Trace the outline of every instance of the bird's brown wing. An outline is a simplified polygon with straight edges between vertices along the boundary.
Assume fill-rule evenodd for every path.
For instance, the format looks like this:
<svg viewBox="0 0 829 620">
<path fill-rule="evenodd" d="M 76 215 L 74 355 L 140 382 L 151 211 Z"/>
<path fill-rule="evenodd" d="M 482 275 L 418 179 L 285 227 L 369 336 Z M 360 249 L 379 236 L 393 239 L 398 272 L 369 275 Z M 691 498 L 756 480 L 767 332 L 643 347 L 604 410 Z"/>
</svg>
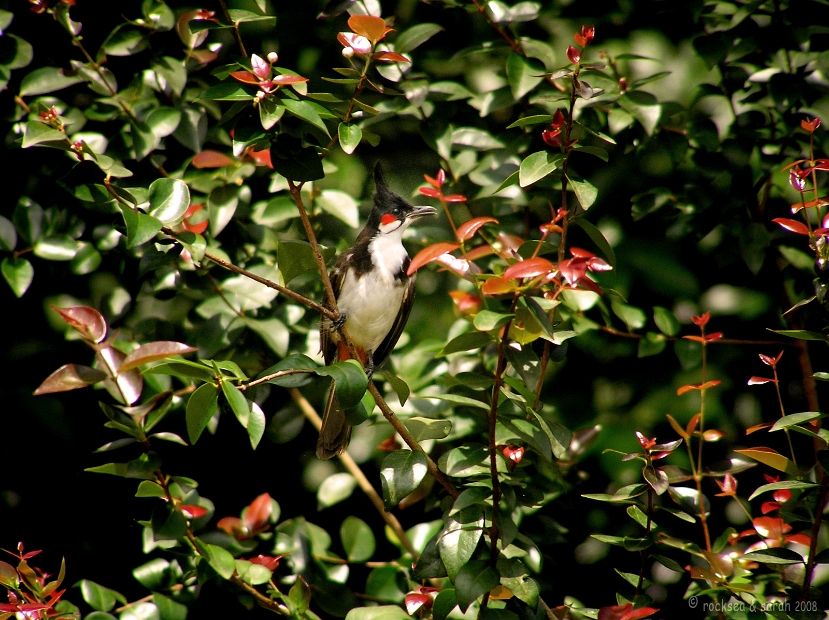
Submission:
<svg viewBox="0 0 829 620">
<path fill-rule="evenodd" d="M 382 365 L 394 348 L 406 324 L 413 305 L 415 290 L 415 275 L 412 275 L 408 280 L 401 304 L 400 310 L 388 334 L 373 353 L 373 359 L 375 367 Z"/>
<path fill-rule="evenodd" d="M 323 316 L 321 320 L 320 329 L 320 348 L 327 366 L 335 362 L 337 357 L 337 345 L 332 336 L 336 331 L 331 320 Z M 339 256 L 333 267 L 329 273 L 329 277 L 332 287 L 335 299 L 338 298 L 343 284 L 345 271 L 351 256 L 351 252 L 345 252 Z"/>
</svg>

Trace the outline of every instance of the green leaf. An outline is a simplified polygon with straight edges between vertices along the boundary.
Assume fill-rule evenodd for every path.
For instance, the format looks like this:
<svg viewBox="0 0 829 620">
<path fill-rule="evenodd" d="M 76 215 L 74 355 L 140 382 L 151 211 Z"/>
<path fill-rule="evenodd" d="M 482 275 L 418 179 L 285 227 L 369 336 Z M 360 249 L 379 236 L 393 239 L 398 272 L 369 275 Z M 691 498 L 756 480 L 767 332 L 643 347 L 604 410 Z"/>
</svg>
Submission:
<svg viewBox="0 0 829 620">
<path fill-rule="evenodd" d="M 119 203 L 124 219 L 127 231 L 128 247 L 132 248 L 140 246 L 154 238 L 163 226 L 163 223 L 155 217 L 133 210 L 130 206 Z"/>
<path fill-rule="evenodd" d="M 764 492 L 785 489 L 791 490 L 793 489 L 800 490 L 818 487 L 819 485 L 814 483 L 795 480 L 786 480 L 778 482 L 763 485 L 759 487 L 753 492 L 749 498 L 749 502 Z"/>
<path fill-rule="evenodd" d="M 249 424 L 251 408 L 246 398 L 237 387 L 227 380 L 222 380 L 221 385 L 222 391 L 231 409 L 241 425 L 247 429 Z"/>
<path fill-rule="evenodd" d="M 414 416 L 405 420 L 404 424 L 411 434 L 418 442 L 431 439 L 442 439 L 448 436 L 451 430 L 452 425 L 450 420 L 434 419 Z"/>
<path fill-rule="evenodd" d="M 282 117 L 285 111 L 285 106 L 277 104 L 276 100 L 272 97 L 267 97 L 260 100 L 258 105 L 261 125 L 266 130 L 271 130 Z"/>
<path fill-rule="evenodd" d="M 384 372 L 383 377 L 390 385 L 397 395 L 400 405 L 404 406 L 411 393 L 411 391 L 407 383 L 398 377 L 395 376 L 388 372 Z"/>
<path fill-rule="evenodd" d="M 13 223 L 7 218 L 3 216 L 0 216 L 0 249 L 8 251 L 13 251 L 17 243 L 17 234 Z"/>
<path fill-rule="evenodd" d="M 398 503 L 418 486 L 426 475 L 427 471 L 426 458 L 422 452 L 409 450 L 399 450 L 389 454 L 383 461 L 382 467 L 380 471 L 384 504 L 387 511 L 393 509 Z"/>
<path fill-rule="evenodd" d="M 165 497 L 165 492 L 159 483 L 152 480 L 142 480 L 139 484 L 135 497 Z"/>
<path fill-rule="evenodd" d="M 464 564 L 460 569 L 454 581 L 456 598 L 461 611 L 465 613 L 470 604 L 500 584 L 500 577 L 498 571 L 485 560 L 474 560 Z"/>
<path fill-rule="evenodd" d="M 81 75 L 70 76 L 66 76 L 62 68 L 56 67 L 42 67 L 31 72 L 22 79 L 19 92 L 20 96 L 28 96 L 39 95 L 53 92 L 65 88 L 83 81 Z"/>
<path fill-rule="evenodd" d="M 99 466 L 87 468 L 84 470 L 92 473 L 102 473 L 126 478 L 150 480 L 155 479 L 156 475 L 156 471 L 161 465 L 161 459 L 157 454 L 153 453 L 143 454 L 139 457 L 126 463 L 110 463 Z"/>
<path fill-rule="evenodd" d="M 805 412 L 786 415 L 776 421 L 774 425 L 769 430 L 769 432 L 781 430 L 808 422 L 826 417 L 826 414 L 822 414 L 818 412 Z"/>
<path fill-rule="evenodd" d="M 218 389 L 211 383 L 205 383 L 194 391 L 190 397 L 186 407 L 186 424 L 188 432 L 188 436 L 191 444 L 195 444 L 202 432 L 206 427 L 208 423 L 217 410 Z"/>
<path fill-rule="evenodd" d="M 775 333 L 801 340 L 820 341 L 829 342 L 829 336 L 826 334 L 805 330 L 768 330 Z"/>
<path fill-rule="evenodd" d="M 78 242 L 67 235 L 44 235 L 34 244 L 34 251 L 35 255 L 46 260 L 57 261 L 69 261 L 73 259 L 77 253 L 79 247 Z"/>
<path fill-rule="evenodd" d="M 319 365 L 314 360 L 303 354 L 293 354 L 275 365 L 262 372 L 257 378 L 261 378 L 290 370 L 306 370 L 315 372 Z M 274 377 L 267 382 L 287 388 L 299 387 L 308 383 L 311 379 L 308 373 L 297 373 Z"/>
<path fill-rule="evenodd" d="M 563 155 L 560 153 L 551 153 L 547 151 L 539 151 L 528 156 L 521 162 L 518 174 L 519 184 L 522 188 L 530 185 L 544 178 L 556 170 L 563 160 Z"/>
<path fill-rule="evenodd" d="M 662 352 L 665 348 L 667 343 L 665 337 L 661 334 L 653 332 L 647 332 L 639 340 L 637 351 L 637 357 L 640 358 L 656 355 Z"/>
<path fill-rule="evenodd" d="M 482 348 L 493 342 L 492 338 L 488 333 L 477 331 L 472 331 L 463 333 L 449 341 L 436 356 L 445 356 L 454 353 L 464 351 L 474 350 Z"/>
<path fill-rule="evenodd" d="M 676 336 L 680 330 L 680 325 L 673 312 L 665 308 L 658 306 L 653 307 L 654 321 L 658 329 L 664 334 L 671 337 Z"/>
<path fill-rule="evenodd" d="M 356 607 L 349 610 L 344 620 L 411 620 L 411 618 L 401 606 L 393 605 L 379 605 L 371 607 Z"/>
<path fill-rule="evenodd" d="M 507 127 L 507 129 L 515 128 L 529 125 L 548 124 L 552 122 L 552 115 L 546 114 L 542 115 L 533 115 L 521 118 Z"/>
<path fill-rule="evenodd" d="M 15 295 L 19 298 L 27 291 L 34 277 L 34 269 L 30 262 L 24 258 L 16 257 L 5 257 L 0 264 L 0 271 Z"/>
<path fill-rule="evenodd" d="M 422 396 L 417 400 L 424 399 L 428 399 L 441 400 L 463 406 L 467 406 L 488 411 L 490 408 L 488 404 L 482 401 L 472 398 L 455 394 L 438 394 L 436 395 L 426 395 Z"/>
<path fill-rule="evenodd" d="M 121 593 L 102 586 L 92 581 L 83 578 L 78 584 L 80 588 L 83 599 L 94 609 L 98 611 L 107 612 L 111 610 L 115 607 L 116 601 L 127 605 L 127 600 Z"/>
<path fill-rule="evenodd" d="M 543 81 L 544 67 L 537 63 L 516 53 L 512 53 L 508 58 L 506 65 L 506 72 L 508 81 L 512 92 L 513 98 L 517 101 Z"/>
<path fill-rule="evenodd" d="M 789 548 L 773 548 L 760 550 L 747 553 L 741 557 L 748 561 L 754 561 L 762 563 L 783 565 L 786 564 L 805 563 L 803 557 L 795 551 L 790 549 Z"/>
<path fill-rule="evenodd" d="M 188 185 L 181 180 L 169 178 L 160 178 L 152 182 L 149 188 L 149 200 L 150 204 L 149 215 L 157 219 L 165 225 L 179 220 L 190 205 L 190 195 Z"/>
<path fill-rule="evenodd" d="M 640 309 L 618 301 L 614 301 L 611 305 L 613 311 L 625 324 L 630 331 L 642 328 L 646 322 L 646 314 Z"/>
<path fill-rule="evenodd" d="M 270 147 L 271 161 L 275 171 L 286 178 L 298 182 L 306 182 L 322 179 L 325 175 L 320 157 L 313 147 L 302 147 L 300 141 L 292 136 L 280 134 Z"/>
<path fill-rule="evenodd" d="M 306 101 L 300 101 L 286 98 L 281 101 L 287 111 L 291 114 L 311 124 L 324 132 L 326 136 L 330 136 L 328 129 L 316 109 L 311 104 Z"/>
<path fill-rule="evenodd" d="M 155 591 L 152 596 L 152 601 L 158 611 L 161 620 L 186 620 L 188 612 L 187 606 Z M 261 566 L 256 567 L 268 570 Z M 267 571 L 269 575 L 271 571 Z"/>
<path fill-rule="evenodd" d="M 446 519 L 446 523 L 438 540 L 437 544 L 440 555 L 450 578 L 455 581 L 460 571 L 471 559 L 477 547 L 483 533 L 484 521 L 482 506 L 478 504 L 473 504 L 449 515 Z"/>
<path fill-rule="evenodd" d="M 230 579 L 233 575 L 235 571 L 235 561 L 231 553 L 225 549 L 219 546 L 207 543 L 206 548 L 208 553 L 207 558 L 210 565 L 223 579 Z"/>
<path fill-rule="evenodd" d="M 597 198 L 598 193 L 598 189 L 588 181 L 576 177 L 571 171 L 567 177 L 579 203 L 585 211 L 591 207 Z"/>
<path fill-rule="evenodd" d="M 250 418 L 247 429 L 252 448 L 256 449 L 264 434 L 266 426 L 266 419 L 264 413 L 259 405 L 255 402 L 251 404 Z"/>
<path fill-rule="evenodd" d="M 376 543 L 374 535 L 371 528 L 362 520 L 354 516 L 348 516 L 343 522 L 340 529 L 340 537 L 349 562 L 361 563 L 370 560 L 374 553 L 376 548 Z"/>
<path fill-rule="evenodd" d="M 432 23 L 423 23 L 412 26 L 398 35 L 394 43 L 394 50 L 400 54 L 404 54 L 414 49 L 438 33 L 445 29 L 439 25 Z"/>
<path fill-rule="evenodd" d="M 351 155 L 359 144 L 362 138 L 362 130 L 357 124 L 348 124 L 341 122 L 338 127 L 338 137 L 341 148 L 346 154 Z"/>
<path fill-rule="evenodd" d="M 612 247 L 605 237 L 601 230 L 584 217 L 576 217 L 571 222 L 581 228 L 590 238 L 607 261 L 609 265 L 615 269 L 616 265 L 616 258 L 615 253 Z"/>
<path fill-rule="evenodd" d="M 333 377 L 337 400 L 342 408 L 346 409 L 357 407 L 366 391 L 368 380 L 362 367 L 356 360 L 347 360 L 327 366 L 315 368 L 316 373 L 321 376 L 329 376 Z"/>
<path fill-rule="evenodd" d="M 317 491 L 317 495 L 318 509 L 326 508 L 342 501 L 350 497 L 357 485 L 357 481 L 351 474 L 342 472 L 330 475 L 321 483 Z"/>
<path fill-rule="evenodd" d="M 25 123 L 25 131 L 21 145 L 24 148 L 28 148 L 38 144 L 50 142 L 59 143 L 61 148 L 68 148 L 66 134 L 51 127 L 43 122 L 35 121 L 29 121 Z"/>
<path fill-rule="evenodd" d="M 354 228 L 359 227 L 359 212 L 357 202 L 347 193 L 339 190 L 327 189 L 320 192 L 316 199 L 316 203 L 320 208 Z"/>
<path fill-rule="evenodd" d="M 474 317 L 473 324 L 478 331 L 487 332 L 495 330 L 503 326 L 516 315 L 510 314 L 499 313 L 487 310 L 482 310 Z"/>
</svg>

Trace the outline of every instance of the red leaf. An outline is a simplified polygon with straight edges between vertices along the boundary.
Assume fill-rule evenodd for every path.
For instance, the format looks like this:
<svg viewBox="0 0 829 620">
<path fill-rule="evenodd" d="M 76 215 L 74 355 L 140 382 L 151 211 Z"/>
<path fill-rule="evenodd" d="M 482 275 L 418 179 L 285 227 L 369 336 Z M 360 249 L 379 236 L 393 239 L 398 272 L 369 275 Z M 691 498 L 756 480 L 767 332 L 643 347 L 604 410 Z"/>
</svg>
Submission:
<svg viewBox="0 0 829 620">
<path fill-rule="evenodd" d="M 218 168 L 234 164 L 235 160 L 224 154 L 213 150 L 205 150 L 195 155 L 192 162 L 195 167 L 200 169 L 205 168 Z"/>
<path fill-rule="evenodd" d="M 580 258 L 587 259 L 595 257 L 595 254 L 580 248 L 576 247 L 570 247 L 570 253 L 575 257 Z"/>
<path fill-rule="evenodd" d="M 377 52 L 372 55 L 375 60 L 382 62 L 403 62 L 410 63 L 411 61 L 404 56 L 398 53 L 386 51 Z"/>
<path fill-rule="evenodd" d="M 806 225 L 799 221 L 787 218 L 774 218 L 772 221 L 779 224 L 781 227 L 794 233 L 809 236 L 809 230 Z"/>
<path fill-rule="evenodd" d="M 816 117 L 811 120 L 805 119 L 801 121 L 801 127 L 808 132 L 812 133 L 820 126 L 821 122 L 820 117 Z"/>
<path fill-rule="evenodd" d="M 266 526 L 272 510 L 272 504 L 270 494 L 264 493 L 259 496 L 250 503 L 244 518 L 244 522 L 249 531 L 254 532 L 260 531 Z"/>
<path fill-rule="evenodd" d="M 466 202 L 467 198 L 463 195 L 459 194 L 453 194 L 451 195 L 445 195 L 443 198 L 444 201 L 450 203 Z"/>
<path fill-rule="evenodd" d="M 581 52 L 574 46 L 570 45 L 567 49 L 566 54 L 571 63 L 578 64 L 581 58 Z"/>
<path fill-rule="evenodd" d="M 196 505 L 180 505 L 179 507 L 185 517 L 190 518 L 197 518 L 202 516 L 207 513 L 206 509 L 200 506 Z"/>
<path fill-rule="evenodd" d="M 439 199 L 443 196 L 439 189 L 428 187 L 419 187 L 419 192 L 423 195 L 434 198 Z"/>
<path fill-rule="evenodd" d="M 481 298 L 476 295 L 462 291 L 454 290 L 456 291 L 450 291 L 449 294 L 456 306 L 461 313 L 466 313 L 475 310 L 480 306 L 482 302 Z"/>
<path fill-rule="evenodd" d="M 686 427 L 686 433 L 689 437 L 694 433 L 697 426 L 702 415 L 698 413 L 693 416 L 689 422 Z"/>
<path fill-rule="evenodd" d="M 715 479 L 715 481 L 720 488 L 723 493 L 716 494 L 716 496 L 732 496 L 736 495 L 737 487 L 737 482 L 733 475 L 727 472 L 722 483 L 721 481 Z"/>
<path fill-rule="evenodd" d="M 773 427 L 774 422 L 763 422 L 765 423 L 760 423 L 752 426 L 746 429 L 746 436 L 760 430 L 762 430 Z"/>
<path fill-rule="evenodd" d="M 715 442 L 725 436 L 725 432 L 715 429 L 710 429 L 703 432 L 703 439 L 708 442 Z"/>
<path fill-rule="evenodd" d="M 60 308 L 52 305 L 51 308 L 60 314 L 64 321 L 83 335 L 86 339 L 91 340 L 96 343 L 102 342 L 106 336 L 107 326 L 106 322 L 102 314 L 93 308 L 86 306 L 81 306 L 69 308 Z"/>
<path fill-rule="evenodd" d="M 772 357 L 764 354 L 759 354 L 759 357 L 762 362 L 772 367 L 775 367 L 782 357 L 784 351 L 781 351 L 776 357 Z"/>
<path fill-rule="evenodd" d="M 512 265 L 506 269 L 503 275 L 504 279 L 525 278 L 533 278 L 550 274 L 555 270 L 555 266 L 547 259 L 537 257 L 521 261 Z"/>
<path fill-rule="evenodd" d="M 235 79 L 241 82 L 256 85 L 258 85 L 260 80 L 252 73 L 248 71 L 236 71 L 228 74 Z"/>
<path fill-rule="evenodd" d="M 99 367 L 106 368 L 110 376 L 114 377 L 114 382 L 110 379 L 105 380 L 104 385 L 111 394 L 125 404 L 132 405 L 139 399 L 143 386 L 143 378 L 140 372 L 136 369 L 118 372 L 127 355 L 112 346 L 103 346 L 96 354 L 96 358 Z"/>
<path fill-rule="evenodd" d="M 273 169 L 271 158 L 270 151 L 269 149 L 264 149 L 260 151 L 253 151 L 252 149 L 247 151 L 245 155 L 254 161 L 255 165 L 261 165 L 266 166 Z"/>
<path fill-rule="evenodd" d="M 699 316 L 692 316 L 692 322 L 699 327 L 703 327 L 709 322 L 710 318 L 710 312 L 707 312 Z"/>
<path fill-rule="evenodd" d="M 225 517 L 220 519 L 216 525 L 220 529 L 226 532 L 237 537 L 246 533 L 244 524 L 243 524 L 242 520 L 237 517 Z"/>
<path fill-rule="evenodd" d="M 458 227 L 456 234 L 459 241 L 463 242 L 468 240 L 473 237 L 476 232 L 483 226 L 488 223 L 499 224 L 498 220 L 492 217 L 484 216 L 471 219 L 465 222 Z"/>
<path fill-rule="evenodd" d="M 752 376 L 747 383 L 749 385 L 756 385 L 768 383 L 776 383 L 776 379 L 767 378 L 756 376 Z"/>
<path fill-rule="evenodd" d="M 107 375 L 101 371 L 87 366 L 72 364 L 66 364 L 55 371 L 34 391 L 34 395 L 38 395 L 68 391 L 85 387 L 106 379 Z"/>
<path fill-rule="evenodd" d="M 410 593 L 406 595 L 404 603 L 408 614 L 411 615 L 423 606 L 430 607 L 432 603 L 432 599 L 429 595 L 421 593 Z"/>
<path fill-rule="evenodd" d="M 184 222 L 182 225 L 185 230 L 196 234 L 200 234 L 204 232 L 207 228 L 209 224 L 209 220 L 205 220 L 198 223 L 192 224 L 194 223 Z"/>
<path fill-rule="evenodd" d="M 253 564 L 261 565 L 272 571 L 276 569 L 282 556 L 266 556 L 261 554 L 247 560 Z"/>
<path fill-rule="evenodd" d="M 440 242 L 427 247 L 417 253 L 410 263 L 406 274 L 410 276 L 414 273 L 421 267 L 435 260 L 441 255 L 452 252 L 460 247 L 458 243 Z"/>
<path fill-rule="evenodd" d="M 119 374 L 127 371 L 147 363 L 174 356 L 197 352 L 198 349 L 185 344 L 172 341 L 155 341 L 142 346 L 128 354 L 121 365 L 118 369 Z"/>
</svg>

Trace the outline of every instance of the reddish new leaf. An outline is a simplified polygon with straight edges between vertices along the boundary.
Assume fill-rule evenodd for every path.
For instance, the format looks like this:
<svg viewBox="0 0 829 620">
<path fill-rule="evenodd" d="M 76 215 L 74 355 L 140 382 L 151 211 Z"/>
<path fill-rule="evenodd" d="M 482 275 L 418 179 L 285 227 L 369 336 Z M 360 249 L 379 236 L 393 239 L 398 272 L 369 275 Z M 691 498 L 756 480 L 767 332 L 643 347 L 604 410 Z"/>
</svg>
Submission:
<svg viewBox="0 0 829 620">
<path fill-rule="evenodd" d="M 405 62 L 410 63 L 411 61 L 404 56 L 398 53 L 386 51 L 376 52 L 373 56 L 374 59 L 381 62 Z"/>
<path fill-rule="evenodd" d="M 779 224 L 781 227 L 794 233 L 809 236 L 809 230 L 806 225 L 799 221 L 787 218 L 774 218 L 772 221 Z"/>
<path fill-rule="evenodd" d="M 239 81 L 244 83 L 258 85 L 260 81 L 254 74 L 248 71 L 236 71 L 228 74 L 235 79 Z"/>
<path fill-rule="evenodd" d="M 272 510 L 272 504 L 270 495 L 265 492 L 252 501 L 246 512 L 244 519 L 245 526 L 251 533 L 260 531 L 266 527 Z"/>
<path fill-rule="evenodd" d="M 288 84 L 300 83 L 309 81 L 309 79 L 298 75 L 288 74 L 283 74 L 272 77 L 270 81 L 275 84 L 283 85 Z"/>
<path fill-rule="evenodd" d="M 569 45 L 566 51 L 567 58 L 574 64 L 578 64 L 581 58 L 581 53 L 575 46 Z"/>
<path fill-rule="evenodd" d="M 499 224 L 498 220 L 492 217 L 486 216 L 482 216 L 471 219 L 465 222 L 458 227 L 456 234 L 457 237 L 460 242 L 464 242 L 472 238 L 479 229 L 488 223 Z"/>
<path fill-rule="evenodd" d="M 459 311 L 464 314 L 471 311 L 474 311 L 479 308 L 482 302 L 481 298 L 476 295 L 462 291 L 457 290 L 453 291 L 450 291 L 449 294 Z"/>
<path fill-rule="evenodd" d="M 460 247 L 458 243 L 440 242 L 427 247 L 420 251 L 416 255 L 411 261 L 407 270 L 407 275 L 410 276 L 414 273 L 421 267 L 435 260 L 442 255 L 454 251 Z"/>
<path fill-rule="evenodd" d="M 639 609 L 633 609 L 631 602 L 626 604 L 606 607 L 600 609 L 597 618 L 600 620 L 638 620 L 649 616 L 659 611 L 657 608 L 644 607 Z"/>
<path fill-rule="evenodd" d="M 142 346 L 128 354 L 121 365 L 118 369 L 118 373 L 122 373 L 144 364 L 177 355 L 181 355 L 198 351 L 198 349 L 185 344 L 172 341 L 155 341 Z"/>
<path fill-rule="evenodd" d="M 434 188 L 430 187 L 423 187 L 419 188 L 419 192 L 423 195 L 433 198 L 439 199 L 443 196 L 439 189 Z"/>
<path fill-rule="evenodd" d="M 499 295 L 514 292 L 517 287 L 515 281 L 499 277 L 494 277 L 486 280 L 481 287 L 482 292 L 486 295 L 491 296 Z"/>
<path fill-rule="evenodd" d="M 225 154 L 211 150 L 205 150 L 195 155 L 192 162 L 195 167 L 200 169 L 207 168 L 219 168 L 234 164 L 235 160 Z"/>
<path fill-rule="evenodd" d="M 382 18 L 368 15 L 352 15 L 347 22 L 349 27 L 355 33 L 368 39 L 373 43 L 383 39 L 387 33 L 393 30 L 387 27 L 385 22 Z"/>
<path fill-rule="evenodd" d="M 179 507 L 184 516 L 188 518 L 197 518 L 202 516 L 206 514 L 207 510 L 201 506 L 195 505 L 180 505 Z"/>
<path fill-rule="evenodd" d="M 541 276 L 545 276 L 554 272 L 556 268 L 549 260 L 539 257 L 524 260 L 514 264 L 505 270 L 503 276 L 505 279 L 522 278 L 533 278 Z"/>
<path fill-rule="evenodd" d="M 106 379 L 107 375 L 99 370 L 87 366 L 72 364 L 66 364 L 55 371 L 34 391 L 34 395 L 38 395 L 68 391 L 85 387 Z"/>
<path fill-rule="evenodd" d="M 466 202 L 467 200 L 466 196 L 459 194 L 452 194 L 443 196 L 443 200 L 448 203 L 455 203 Z"/>
<path fill-rule="evenodd" d="M 86 306 L 81 306 L 69 308 L 60 308 L 55 306 L 51 306 L 53 310 L 59 313 L 65 322 L 82 334 L 84 338 L 92 341 L 98 343 L 102 342 L 106 336 L 107 326 L 106 322 L 102 314 L 93 308 Z"/>
<path fill-rule="evenodd" d="M 747 383 L 749 385 L 756 385 L 768 383 L 776 383 L 776 380 L 771 378 L 767 378 L 756 376 L 752 376 Z"/>
</svg>

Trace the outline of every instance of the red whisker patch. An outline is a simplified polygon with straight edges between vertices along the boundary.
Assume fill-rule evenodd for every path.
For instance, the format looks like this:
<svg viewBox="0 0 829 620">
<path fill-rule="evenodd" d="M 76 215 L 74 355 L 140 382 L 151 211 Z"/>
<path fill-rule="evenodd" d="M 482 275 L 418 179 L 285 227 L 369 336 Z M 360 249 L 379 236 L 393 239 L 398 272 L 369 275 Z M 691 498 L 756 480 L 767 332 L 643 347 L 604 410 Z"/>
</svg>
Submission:
<svg viewBox="0 0 829 620">
<path fill-rule="evenodd" d="M 397 221 L 397 219 L 394 215 L 390 214 L 386 214 L 381 217 L 381 224 L 384 225 L 389 225 Z"/>
</svg>

